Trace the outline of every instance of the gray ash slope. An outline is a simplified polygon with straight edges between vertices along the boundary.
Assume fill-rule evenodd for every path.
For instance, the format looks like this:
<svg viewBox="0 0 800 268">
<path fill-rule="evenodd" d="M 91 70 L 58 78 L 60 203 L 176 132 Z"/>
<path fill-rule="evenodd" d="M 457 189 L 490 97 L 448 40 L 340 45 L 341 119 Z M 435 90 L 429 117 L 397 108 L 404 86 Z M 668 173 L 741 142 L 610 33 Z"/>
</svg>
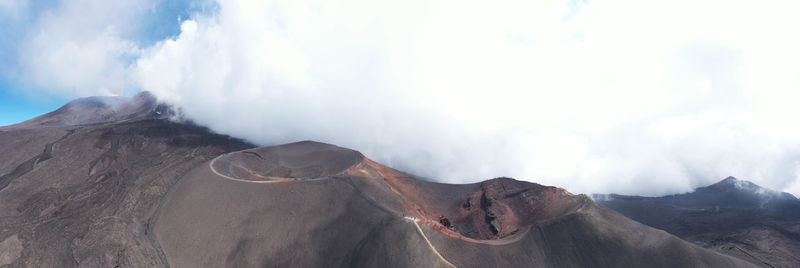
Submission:
<svg viewBox="0 0 800 268">
<path fill-rule="evenodd" d="M 177 267 L 257 267 L 266 266 L 289 267 L 625 267 L 751 267 L 749 263 L 695 246 L 667 233 L 639 224 L 593 202 L 586 196 L 570 194 L 562 189 L 504 178 L 495 179 L 473 184 L 455 185 L 426 182 L 379 164 L 354 151 L 327 144 L 307 141 L 271 147 L 257 148 L 224 155 L 191 171 L 166 197 L 155 222 L 154 233 L 169 263 Z M 450 224 L 442 224 L 441 217 L 447 218 Z"/>
<path fill-rule="evenodd" d="M 610 194 L 593 194 L 595 201 L 640 222 L 663 230 L 707 248 L 744 259 L 764 267 L 800 267 L 800 259 L 797 255 L 800 250 L 800 200 L 790 194 L 778 192 L 761 187 L 751 182 L 730 177 L 709 186 L 697 188 L 694 192 L 660 197 L 647 197 Z"/>
<path fill-rule="evenodd" d="M 356 151 L 311 141 L 257 149 L 247 142 L 213 133 L 202 127 L 167 120 L 168 109 L 145 92 L 131 99 L 90 98 L 77 100 L 56 111 L 17 125 L 0 128 L 0 243 L 0 267 L 211 267 L 290 266 L 294 267 L 335 266 L 364 267 L 479 267 L 492 266 L 515 267 L 750 267 L 750 263 L 693 245 L 665 232 L 638 223 L 594 203 L 585 195 L 573 195 L 559 188 L 502 178 L 467 185 L 450 185 L 424 181 L 376 163 Z"/>
<path fill-rule="evenodd" d="M 236 139 L 214 134 L 201 127 L 171 122 L 165 119 L 166 107 L 158 104 L 151 95 L 144 93 L 131 99 L 109 98 L 89 98 L 76 100 L 56 111 L 19 124 L 0 128 L 0 197 L 0 266 L 23 267 L 162 267 L 167 265 L 149 231 L 152 217 L 164 195 L 189 169 L 222 153 L 248 148 L 252 146 Z"/>
</svg>

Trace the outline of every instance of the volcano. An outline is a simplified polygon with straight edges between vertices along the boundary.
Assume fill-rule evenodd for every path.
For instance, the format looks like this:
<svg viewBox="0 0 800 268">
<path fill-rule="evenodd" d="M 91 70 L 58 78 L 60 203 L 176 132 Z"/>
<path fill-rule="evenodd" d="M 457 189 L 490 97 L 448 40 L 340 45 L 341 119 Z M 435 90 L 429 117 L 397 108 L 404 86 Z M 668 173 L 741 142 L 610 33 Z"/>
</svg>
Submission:
<svg viewBox="0 0 800 268">
<path fill-rule="evenodd" d="M 171 109 L 146 92 L 131 98 L 88 98 L 76 100 L 51 113 L 0 130 L 0 266 L 23 267 L 263 267 L 754 267 L 753 263 L 692 244 L 666 232 L 641 224 L 598 204 L 585 195 L 574 195 L 560 188 L 506 178 L 497 178 L 473 184 L 454 185 L 427 181 L 383 165 L 354 150 L 309 140 L 260 148 L 244 140 L 218 134 L 190 122 L 177 120 Z"/>
<path fill-rule="evenodd" d="M 596 194 L 592 197 L 599 203 L 642 223 L 664 230 L 701 246 L 744 259 L 764 267 L 800 267 L 800 259 L 796 254 L 800 249 L 800 200 L 788 193 L 779 192 L 761 187 L 749 181 L 728 177 L 714 184 L 696 189 L 689 193 L 657 197 L 628 196 L 611 194 L 607 195 Z"/>
</svg>

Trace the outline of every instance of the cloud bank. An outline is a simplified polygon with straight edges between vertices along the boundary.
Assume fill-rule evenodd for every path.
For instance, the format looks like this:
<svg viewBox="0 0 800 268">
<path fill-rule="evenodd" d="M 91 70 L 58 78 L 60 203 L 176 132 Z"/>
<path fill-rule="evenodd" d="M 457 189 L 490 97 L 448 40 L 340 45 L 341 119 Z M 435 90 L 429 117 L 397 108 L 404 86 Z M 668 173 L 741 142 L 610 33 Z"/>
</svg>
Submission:
<svg viewBox="0 0 800 268">
<path fill-rule="evenodd" d="M 126 38 L 126 34 L 134 32 L 137 25 L 135 20 L 155 1 L 146 0 L 126 2 L 98 1 L 64 1 L 53 3 L 54 7 L 42 8 L 34 24 L 28 33 L 22 36 L 23 40 L 18 48 L 21 55 L 19 62 L 19 76 L 36 86 L 46 88 L 63 96 L 83 96 L 97 94 L 105 95 L 120 94 L 133 91 L 126 76 L 128 72 L 126 61 L 138 57 L 139 49 L 136 43 Z"/>
<path fill-rule="evenodd" d="M 130 76 L 143 48 L 152 45 L 154 39 L 159 41 L 174 34 L 171 29 L 177 30 L 179 22 L 177 16 L 190 12 L 203 13 L 209 1 L 169 0 L 114 1 L 96 0 L 0 0 L 0 25 L 5 29 L 0 39 L 0 77 L 23 88 L 31 88 L 63 97 L 102 95 L 129 95 L 139 90 L 139 86 Z"/>
<path fill-rule="evenodd" d="M 121 25 L 95 28 L 77 47 L 99 53 L 111 66 L 86 61 L 70 74 L 61 73 L 65 59 L 50 54 L 78 55 L 35 35 L 31 50 L 47 56 L 56 67 L 30 64 L 34 79 L 102 94 L 102 89 L 136 88 L 154 92 L 158 97 L 181 108 L 188 117 L 219 132 L 242 137 L 263 145 L 311 139 L 357 149 L 379 162 L 442 182 L 465 183 L 503 175 L 561 187 L 577 193 L 606 192 L 655 195 L 688 191 L 732 175 L 768 187 L 800 195 L 800 125 L 795 115 L 800 114 L 800 34 L 795 29 L 800 23 L 797 2 L 775 0 L 758 2 L 702 1 L 497 1 L 490 3 L 455 1 L 251 1 L 219 0 L 215 12 L 195 15 L 181 23 L 179 34 L 144 48 L 129 42 Z M 54 22 L 71 19 L 53 16 Z"/>
</svg>

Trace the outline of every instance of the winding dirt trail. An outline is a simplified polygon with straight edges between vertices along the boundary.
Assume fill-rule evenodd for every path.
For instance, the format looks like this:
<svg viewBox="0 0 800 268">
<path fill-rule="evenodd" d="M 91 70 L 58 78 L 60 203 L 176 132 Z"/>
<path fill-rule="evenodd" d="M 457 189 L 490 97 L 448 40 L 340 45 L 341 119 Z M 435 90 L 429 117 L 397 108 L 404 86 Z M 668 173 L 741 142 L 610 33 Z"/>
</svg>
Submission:
<svg viewBox="0 0 800 268">
<path fill-rule="evenodd" d="M 404 219 L 411 221 L 415 226 L 419 233 L 424 239 L 430 248 L 440 259 L 446 263 L 451 267 L 458 267 L 452 263 L 445 258 L 435 247 L 431 242 L 427 236 L 423 231 L 418 223 L 416 218 L 414 218 L 406 216 Z"/>
<path fill-rule="evenodd" d="M 217 171 L 214 167 L 214 165 L 218 159 L 227 155 L 231 153 L 227 153 L 218 156 L 211 160 L 208 164 L 210 170 L 216 175 L 225 179 L 239 182 L 252 183 L 257 183 L 261 184 L 266 183 L 277 183 L 289 181 L 281 178 L 276 178 L 275 180 L 263 181 L 257 181 L 240 179 L 231 177 L 221 173 Z M 421 228 L 416 218 L 405 216 L 404 219 L 409 221 L 414 224 L 420 235 L 422 236 L 429 247 L 441 260 L 451 267 L 457 267 L 443 256 L 435 247 Z"/>
<path fill-rule="evenodd" d="M 217 171 L 214 167 L 214 163 L 220 158 L 229 154 L 231 153 L 225 153 L 227 154 L 220 155 L 211 160 L 208 165 L 209 165 L 210 170 L 215 174 L 221 177 L 226 179 L 240 182 L 255 183 L 263 184 L 287 182 L 288 181 L 292 181 L 292 180 L 284 178 L 274 178 L 270 180 L 255 181 L 253 180 L 247 180 L 235 178 L 225 175 Z"/>
</svg>

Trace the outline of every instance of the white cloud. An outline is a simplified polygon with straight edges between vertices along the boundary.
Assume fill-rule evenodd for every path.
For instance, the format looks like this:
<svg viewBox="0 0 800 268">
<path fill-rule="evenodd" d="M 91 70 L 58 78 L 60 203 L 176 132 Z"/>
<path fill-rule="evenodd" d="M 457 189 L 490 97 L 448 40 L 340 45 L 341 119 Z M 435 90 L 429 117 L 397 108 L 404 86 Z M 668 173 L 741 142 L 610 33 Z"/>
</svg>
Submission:
<svg viewBox="0 0 800 268">
<path fill-rule="evenodd" d="M 28 4 L 28 0 L 0 0 L 0 14 L 7 16 L 13 17 L 17 17 L 27 8 Z"/>
<path fill-rule="evenodd" d="M 180 35 L 140 50 L 127 35 L 149 2 L 113 3 L 74 0 L 43 17 L 22 51 L 24 69 L 35 83 L 69 95 L 121 93 L 135 85 L 181 107 L 189 117 L 217 131 L 243 137 L 265 145 L 305 139 L 325 141 L 357 149 L 379 161 L 424 176 L 448 182 L 472 182 L 503 175 L 564 187 L 575 192 L 606 192 L 660 194 L 687 191 L 731 175 L 797 194 L 800 128 L 794 116 L 800 113 L 800 49 L 798 5 L 795 1 L 644 1 L 612 0 L 583 2 L 575 0 L 474 2 L 454 1 L 254 1 L 220 0 L 217 12 L 183 21 Z"/>
<path fill-rule="evenodd" d="M 140 24 L 137 20 L 154 5 L 155 0 L 120 2 L 96 0 L 65 0 L 46 10 L 39 10 L 33 27 L 19 45 L 19 59 L 20 69 L 18 77 L 39 88 L 63 96 L 80 96 L 122 94 L 135 90 L 128 77 L 130 63 L 138 57 L 140 51 L 136 43 L 131 40 L 131 35 L 135 33 Z"/>
</svg>

